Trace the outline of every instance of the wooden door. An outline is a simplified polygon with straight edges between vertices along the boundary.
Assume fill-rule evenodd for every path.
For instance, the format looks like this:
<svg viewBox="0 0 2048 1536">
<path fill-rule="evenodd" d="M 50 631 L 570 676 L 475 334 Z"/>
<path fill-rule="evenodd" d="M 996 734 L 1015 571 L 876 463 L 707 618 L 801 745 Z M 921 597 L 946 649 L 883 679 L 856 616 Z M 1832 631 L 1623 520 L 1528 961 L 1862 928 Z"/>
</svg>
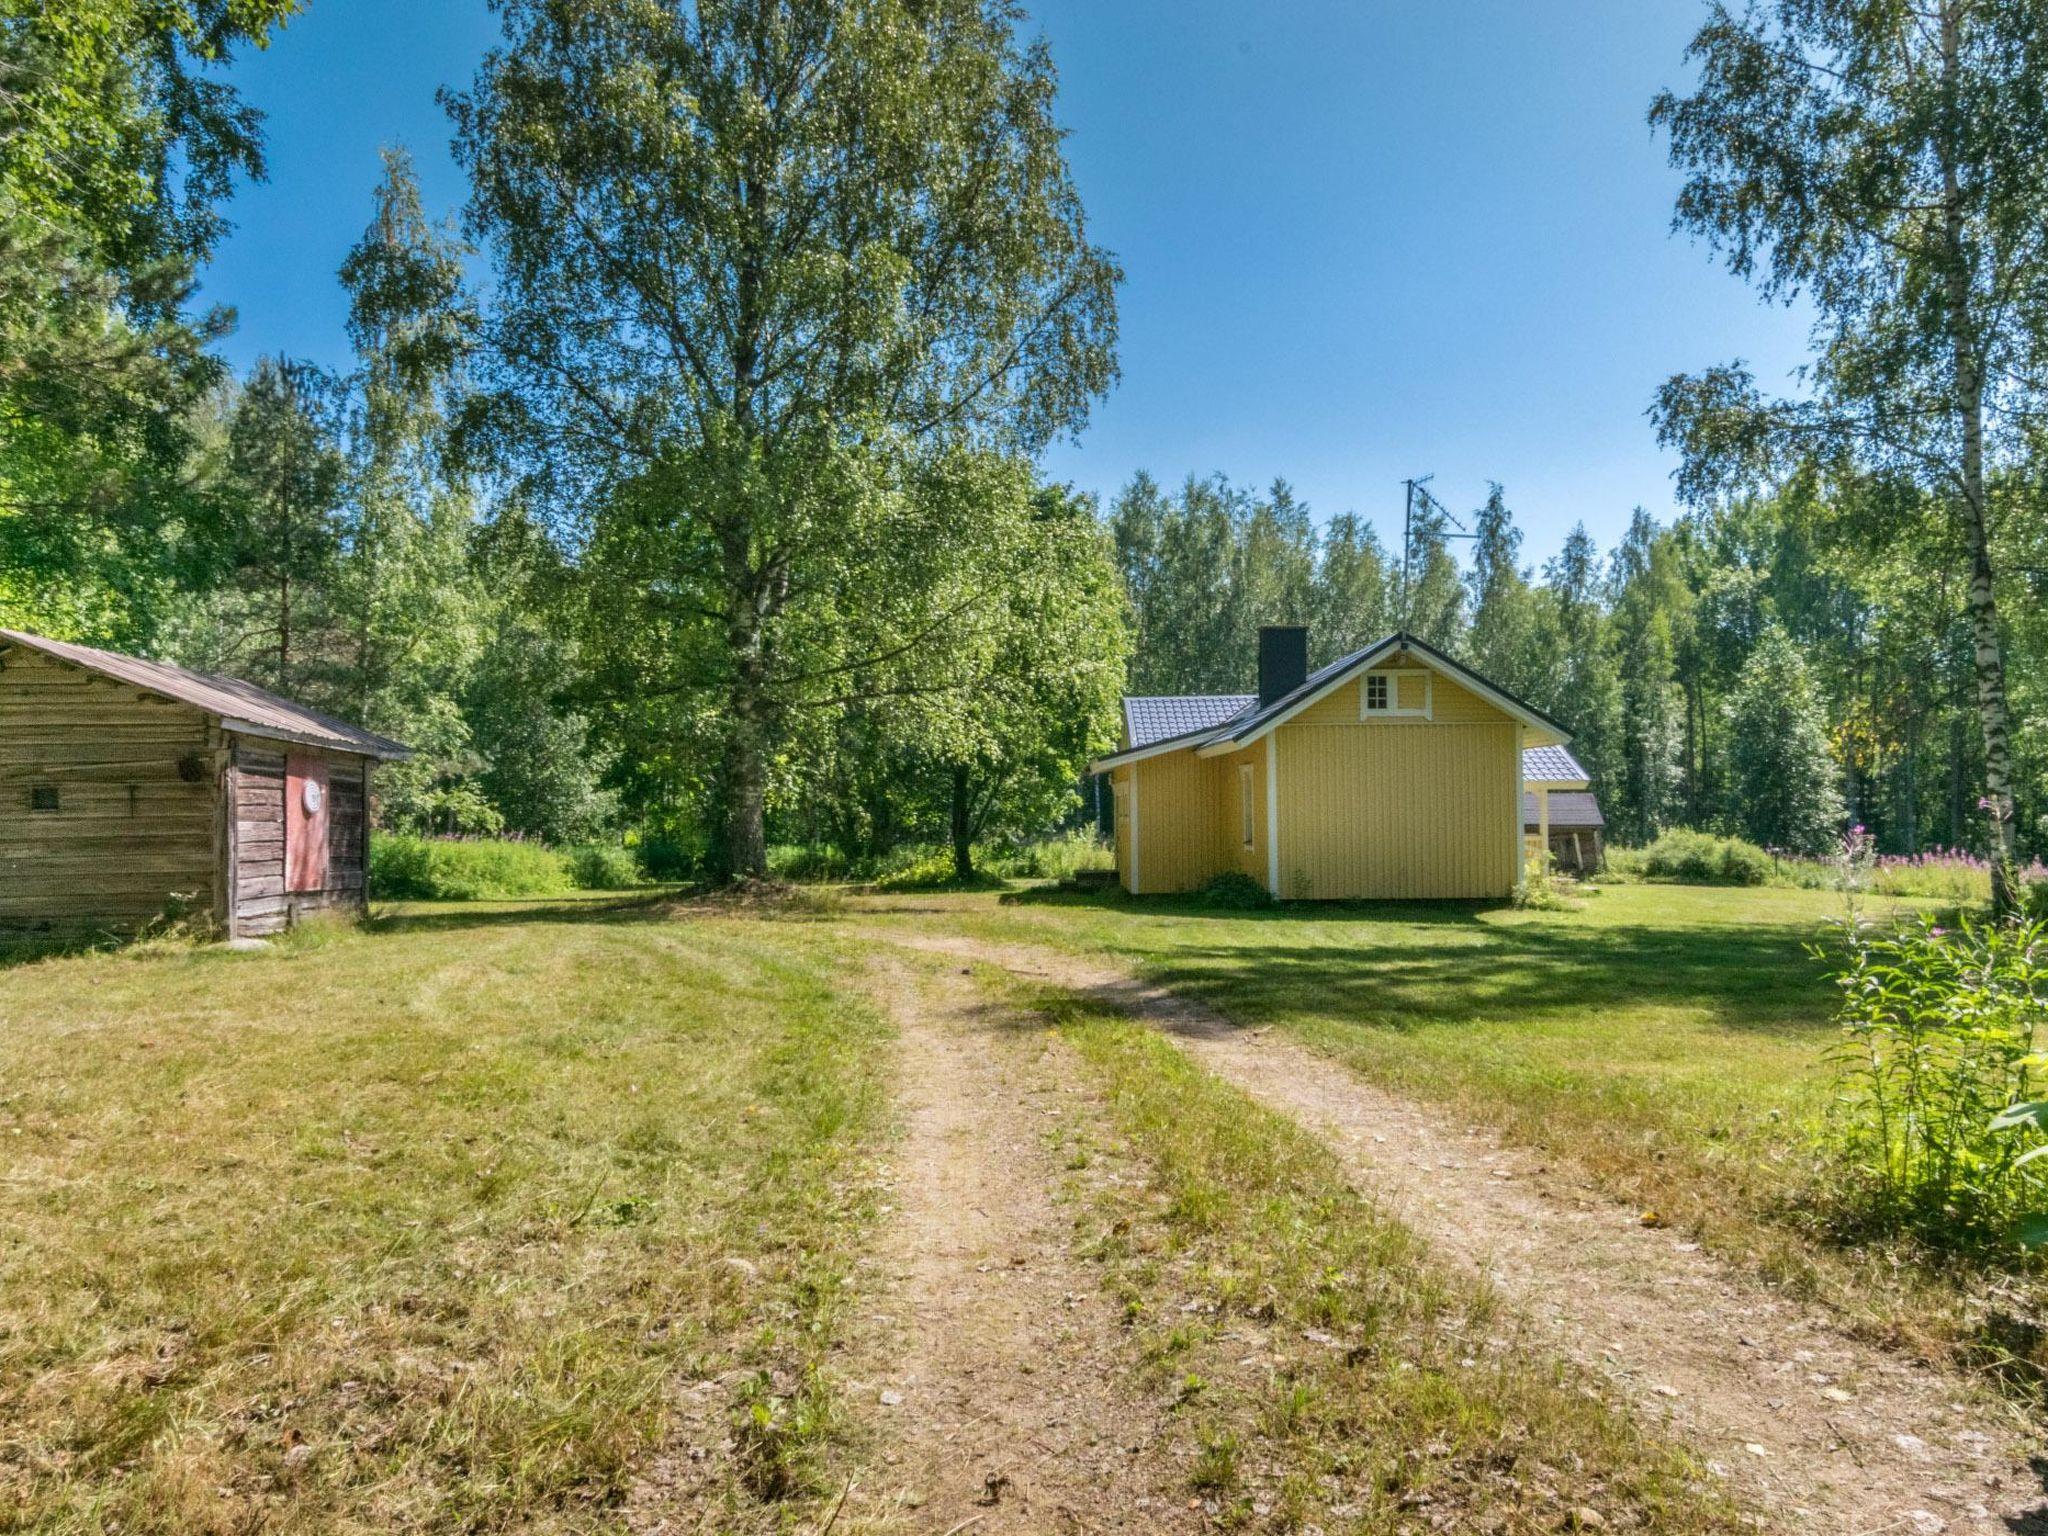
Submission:
<svg viewBox="0 0 2048 1536">
<path fill-rule="evenodd" d="M 328 883 L 330 809 L 329 798 L 329 768 L 326 760 L 293 754 L 286 757 L 285 820 L 286 891 L 295 893 L 325 890 Z"/>
</svg>

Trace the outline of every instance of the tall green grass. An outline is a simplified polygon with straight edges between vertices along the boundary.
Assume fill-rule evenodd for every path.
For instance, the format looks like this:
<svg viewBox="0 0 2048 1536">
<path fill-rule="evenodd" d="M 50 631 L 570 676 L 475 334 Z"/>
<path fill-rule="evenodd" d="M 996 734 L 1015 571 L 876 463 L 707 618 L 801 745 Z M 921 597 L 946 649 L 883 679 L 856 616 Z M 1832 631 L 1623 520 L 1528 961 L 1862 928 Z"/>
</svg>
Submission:
<svg viewBox="0 0 2048 1536">
<path fill-rule="evenodd" d="M 536 843 L 506 840 L 428 838 L 402 834 L 380 834 L 372 838 L 370 878 L 372 896 L 379 899 L 478 901 L 554 896 L 580 889 L 622 889 L 640 883 L 639 867 L 626 849 L 595 844 L 565 851 Z"/>
</svg>

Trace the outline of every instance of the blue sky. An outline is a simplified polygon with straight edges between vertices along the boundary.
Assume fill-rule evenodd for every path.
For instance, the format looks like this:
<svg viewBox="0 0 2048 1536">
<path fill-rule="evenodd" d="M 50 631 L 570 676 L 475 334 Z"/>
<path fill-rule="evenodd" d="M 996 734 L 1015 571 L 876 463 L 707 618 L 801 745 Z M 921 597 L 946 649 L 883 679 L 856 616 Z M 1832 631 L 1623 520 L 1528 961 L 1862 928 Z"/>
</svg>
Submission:
<svg viewBox="0 0 2048 1536">
<path fill-rule="evenodd" d="M 1141 467 L 1165 481 L 1218 470 L 1241 482 L 1287 477 L 1320 515 L 1358 510 L 1398 539 L 1402 478 L 1427 472 L 1454 511 L 1478 504 L 1490 479 L 1502 480 L 1538 560 L 1581 518 L 1607 546 L 1637 504 L 1672 511 L 1671 468 L 1643 413 L 1666 375 L 1739 355 L 1779 379 L 1802 358 L 1799 316 L 1766 306 L 1668 223 L 1677 180 L 1643 116 L 1656 89 L 1686 81 L 1682 48 L 1701 15 L 1699 0 L 1265 0 L 1034 0 L 1030 8 L 1060 64 L 1071 159 L 1096 236 L 1124 262 L 1122 382 L 1080 439 L 1047 454 L 1046 472 L 1107 495 Z M 430 206 L 453 212 L 463 196 L 434 89 L 466 82 L 497 30 L 482 0 L 312 0 L 307 13 L 236 70 L 244 91 L 269 117 L 271 181 L 241 191 L 230 211 L 238 226 L 207 275 L 207 296 L 240 310 L 233 360 L 277 350 L 338 364 L 347 358 L 336 266 L 367 220 L 379 145 L 402 142 L 416 153 Z"/>
</svg>

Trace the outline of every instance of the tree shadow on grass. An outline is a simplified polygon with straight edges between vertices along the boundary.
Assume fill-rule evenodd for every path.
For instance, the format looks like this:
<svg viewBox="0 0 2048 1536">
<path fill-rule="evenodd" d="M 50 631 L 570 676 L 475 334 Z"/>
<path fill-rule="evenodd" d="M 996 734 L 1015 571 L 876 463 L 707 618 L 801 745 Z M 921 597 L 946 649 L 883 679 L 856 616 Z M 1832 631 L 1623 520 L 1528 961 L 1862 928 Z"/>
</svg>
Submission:
<svg viewBox="0 0 2048 1536">
<path fill-rule="evenodd" d="M 807 887 L 792 887 L 773 896 L 734 896 L 727 892 L 670 887 L 652 891 L 635 891 L 575 899 L 549 897 L 467 903 L 373 904 L 364 928 L 378 934 L 441 932 L 536 924 L 600 925 L 665 924 L 696 918 L 739 917 L 773 921 L 831 921 L 845 915 L 838 899 Z"/>
<path fill-rule="evenodd" d="M 132 937 L 104 931 L 73 930 L 50 933 L 23 932 L 0 935 L 0 972 L 44 961 L 118 949 L 133 941 Z"/>
<path fill-rule="evenodd" d="M 1616 1010 L 1704 1011 L 1723 1029 L 1797 1039 L 1817 1039 L 1833 1030 L 1834 994 L 1823 964 L 1809 952 L 1818 934 L 1810 926 L 1787 922 L 1634 924 L 1492 923 L 1481 919 L 1502 909 L 1500 902 L 1334 903 L 1228 911 L 1177 898 L 1033 891 L 1007 898 L 1011 902 L 1183 919 L 1219 919 L 1214 934 L 1184 929 L 1171 937 L 1188 942 L 1146 943 L 1138 954 L 1150 979 L 1249 1023 L 1285 1016 L 1315 1016 L 1394 1032 L 1446 1024 L 1574 1021 Z"/>
</svg>

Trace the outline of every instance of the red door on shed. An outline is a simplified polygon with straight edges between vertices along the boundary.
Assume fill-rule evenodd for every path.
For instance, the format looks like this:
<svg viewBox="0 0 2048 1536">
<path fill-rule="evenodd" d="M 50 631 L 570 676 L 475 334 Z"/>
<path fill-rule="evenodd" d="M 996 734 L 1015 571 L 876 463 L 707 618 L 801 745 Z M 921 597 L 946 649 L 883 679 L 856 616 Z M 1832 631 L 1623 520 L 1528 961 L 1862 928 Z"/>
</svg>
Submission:
<svg viewBox="0 0 2048 1536">
<path fill-rule="evenodd" d="M 288 892 L 311 892 L 325 889 L 328 881 L 329 829 L 328 763 L 317 758 L 288 755 L 286 764 L 285 823 L 286 887 Z"/>
</svg>

